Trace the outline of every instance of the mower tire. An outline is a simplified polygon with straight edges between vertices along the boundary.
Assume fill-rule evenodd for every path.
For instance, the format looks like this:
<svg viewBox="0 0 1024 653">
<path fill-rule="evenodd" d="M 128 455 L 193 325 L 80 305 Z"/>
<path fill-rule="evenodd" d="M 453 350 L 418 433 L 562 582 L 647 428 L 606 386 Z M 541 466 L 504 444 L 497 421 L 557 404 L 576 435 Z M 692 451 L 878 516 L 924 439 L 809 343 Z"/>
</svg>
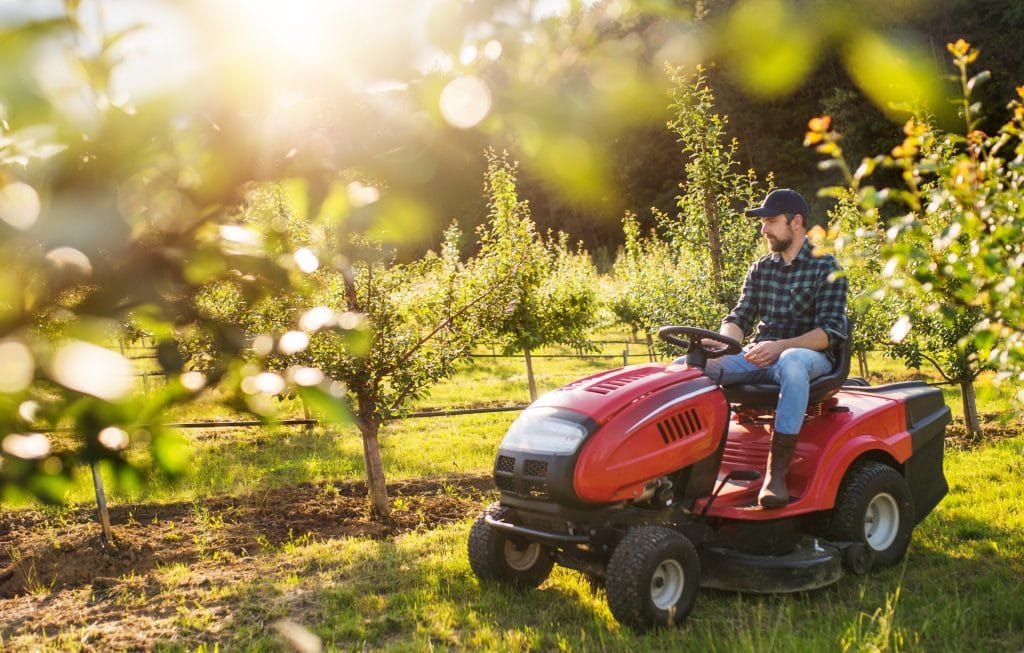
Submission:
<svg viewBox="0 0 1024 653">
<path fill-rule="evenodd" d="M 890 466 L 875 461 L 861 461 L 851 466 L 840 487 L 835 506 L 825 517 L 823 526 L 826 533 L 834 539 L 863 543 L 870 551 L 872 567 L 886 567 L 897 563 L 904 557 L 909 546 L 914 524 L 913 502 L 908 484 L 901 474 Z"/>
<path fill-rule="evenodd" d="M 641 633 L 653 627 L 678 626 L 685 620 L 695 603 L 700 584 L 700 561 L 694 545 L 682 534 L 669 528 L 658 526 L 640 526 L 627 532 L 614 551 L 608 563 L 605 578 L 608 604 L 612 613 L 618 621 Z"/>
<path fill-rule="evenodd" d="M 554 565 L 554 560 L 548 548 L 538 543 L 515 540 L 490 527 L 485 521 L 487 515 L 503 522 L 512 511 L 496 502 L 487 507 L 472 524 L 468 541 L 468 557 L 472 569 L 479 579 L 498 581 L 522 588 L 535 588 L 547 579 Z"/>
</svg>

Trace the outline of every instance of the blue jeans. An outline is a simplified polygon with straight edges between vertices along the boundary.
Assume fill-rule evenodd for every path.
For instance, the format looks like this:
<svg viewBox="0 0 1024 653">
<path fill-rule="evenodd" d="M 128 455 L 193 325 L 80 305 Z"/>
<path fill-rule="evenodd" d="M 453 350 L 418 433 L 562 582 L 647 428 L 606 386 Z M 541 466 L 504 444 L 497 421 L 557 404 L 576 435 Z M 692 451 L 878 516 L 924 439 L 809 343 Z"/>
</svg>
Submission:
<svg viewBox="0 0 1024 653">
<path fill-rule="evenodd" d="M 741 353 L 708 360 L 705 369 L 705 374 L 722 385 L 738 383 L 774 383 L 780 385 L 780 394 L 776 409 L 774 430 L 786 434 L 799 434 L 807 407 L 810 381 L 831 371 L 832 364 L 823 352 L 801 348 L 785 350 L 776 362 L 764 368 L 760 368 L 746 360 Z"/>
</svg>

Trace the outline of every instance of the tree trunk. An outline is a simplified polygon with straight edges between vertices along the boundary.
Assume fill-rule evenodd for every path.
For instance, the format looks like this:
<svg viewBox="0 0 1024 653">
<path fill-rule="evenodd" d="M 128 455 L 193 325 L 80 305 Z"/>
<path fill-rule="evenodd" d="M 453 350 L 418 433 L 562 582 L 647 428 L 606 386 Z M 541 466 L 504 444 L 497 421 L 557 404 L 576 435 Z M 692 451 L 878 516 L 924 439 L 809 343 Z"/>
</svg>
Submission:
<svg viewBox="0 0 1024 653">
<path fill-rule="evenodd" d="M 725 297 L 725 290 L 723 282 L 724 272 L 718 210 L 713 192 L 708 188 L 704 194 L 704 206 L 706 215 L 708 231 L 708 243 L 712 266 L 713 281 L 715 288 L 715 295 L 722 301 Z"/>
<path fill-rule="evenodd" d="M 980 435 L 981 429 L 979 416 L 977 410 L 975 394 L 973 384 L 973 379 L 960 380 L 960 382 L 963 404 L 964 416 L 967 439 L 973 439 Z"/>
<path fill-rule="evenodd" d="M 531 351 L 528 349 L 524 349 L 529 389 L 531 401 L 536 401 L 538 397 L 538 393 L 533 369 Z"/>
<path fill-rule="evenodd" d="M 368 495 L 371 506 L 371 514 L 376 517 L 387 519 L 390 515 L 390 506 L 384 473 L 381 459 L 378 435 L 380 423 L 374 420 L 364 420 L 359 421 L 359 426 L 363 441 L 364 458 L 368 487 Z"/>
<path fill-rule="evenodd" d="M 865 379 L 867 379 L 869 375 L 868 363 L 867 358 L 867 352 L 862 350 L 857 352 L 857 357 L 861 376 Z"/>
</svg>

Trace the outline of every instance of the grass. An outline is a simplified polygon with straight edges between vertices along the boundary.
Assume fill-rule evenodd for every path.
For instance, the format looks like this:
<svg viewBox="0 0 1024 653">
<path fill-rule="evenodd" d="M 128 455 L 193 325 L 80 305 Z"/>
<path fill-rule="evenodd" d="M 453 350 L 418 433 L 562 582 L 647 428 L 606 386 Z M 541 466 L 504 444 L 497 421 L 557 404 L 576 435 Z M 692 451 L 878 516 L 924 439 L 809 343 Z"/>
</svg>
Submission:
<svg viewBox="0 0 1024 653">
<path fill-rule="evenodd" d="M 281 650 L 283 633 L 314 635 L 330 650 L 371 650 L 422 651 L 439 649 L 601 651 L 897 651 L 1024 650 L 1024 585 L 1024 437 L 1017 436 L 947 453 L 946 470 L 951 492 L 918 528 L 904 564 L 863 577 L 847 577 L 829 588 L 802 594 L 762 597 L 703 590 L 693 613 L 681 629 L 637 635 L 619 626 L 610 615 L 602 592 L 594 593 L 580 574 L 559 568 L 537 591 L 523 592 L 476 581 L 464 553 L 471 520 L 386 541 L 351 539 L 314 542 L 302 537 L 244 560 L 259 569 L 247 581 L 205 586 L 196 599 L 182 605 L 173 588 L 189 581 L 189 568 L 173 564 L 156 571 L 156 580 L 167 588 L 155 601 L 166 601 L 176 618 L 174 638 L 157 645 L 168 650 Z M 142 489 L 112 488 L 110 503 L 193 501 L 204 496 L 331 480 L 362 479 L 362 449 L 355 428 L 276 427 L 190 432 L 192 461 L 185 476 L 173 482 L 154 474 Z M 489 471 L 498 442 L 516 412 L 401 420 L 388 425 L 382 435 L 383 456 L 388 480 Z M 508 405 L 527 401 L 525 369 L 521 358 L 481 358 L 456 379 L 439 385 L 415 409 L 481 404 Z M 604 359 L 536 358 L 542 391 L 621 363 L 621 344 Z M 977 388 L 981 413 L 1016 419 L 1013 385 L 995 386 L 984 376 Z M 25 648 L 80 649 L 83 627 L 68 625 L 67 629 L 26 642 Z M 897 362 L 871 358 L 873 383 L 908 378 Z M 75 503 L 92 503 L 91 479 L 85 469 L 68 498 Z M 209 543 L 201 564 L 220 564 L 216 548 L 217 515 L 208 515 Z M 958 388 L 946 386 L 947 403 L 961 415 Z M 196 415 L 217 415 L 215 402 L 198 408 Z"/>
<path fill-rule="evenodd" d="M 217 494 L 242 494 L 262 489 L 320 481 L 359 480 L 364 476 L 361 439 L 353 426 L 307 429 L 298 425 L 261 428 L 229 428 L 184 431 L 191 444 L 191 463 L 182 478 L 170 479 L 150 468 L 143 485 L 118 487 L 118 479 L 106 468 L 103 473 L 110 504 L 184 501 Z M 381 442 L 386 477 L 391 480 L 462 473 L 488 473 L 502 435 L 517 412 L 490 413 L 396 420 L 383 427 Z M 518 406 L 530 402 L 524 360 L 521 356 L 501 357 L 481 356 L 454 378 L 438 383 L 429 395 L 412 406 L 413 411 L 479 406 Z M 575 352 L 562 346 L 545 349 L 533 360 L 540 392 L 548 392 L 574 379 L 623 364 L 623 350 L 627 350 L 629 364 L 648 361 L 645 344 L 624 345 L 625 333 L 602 334 L 598 358 L 571 358 Z M 1015 420 L 1019 408 L 1013 403 L 1018 387 L 1011 383 L 993 384 L 991 373 L 981 376 L 976 388 L 980 412 L 991 420 Z M 873 354 L 869 360 L 870 381 L 875 384 L 914 378 L 938 383 L 938 375 L 928 370 L 910 373 L 897 361 Z M 211 393 L 197 404 L 179 408 L 169 419 L 173 421 L 224 419 L 235 415 Z M 65 499 L 70 503 L 93 503 L 94 495 L 89 469 L 75 469 L 75 482 Z M 963 415 L 959 386 L 941 386 L 956 420 Z M 284 417 L 304 415 L 298 401 L 284 401 L 280 413 Z M 134 459 L 144 467 L 152 467 L 144 451 Z M 11 505 L 26 507 L 35 505 L 27 498 Z M 501 353 L 485 348 L 480 354 Z"/>
<path fill-rule="evenodd" d="M 188 644 L 165 642 L 167 649 L 191 648 L 199 643 L 228 650 L 279 650 L 282 637 L 269 625 L 283 620 L 319 638 L 329 650 L 371 650 L 416 651 L 460 649 L 502 651 L 832 651 L 1018 651 L 1024 648 L 1024 607 L 1020 579 L 1024 573 L 1024 511 L 1018 499 L 1024 492 L 1024 441 L 1018 437 L 985 445 L 973 451 L 950 451 L 947 469 L 952 492 L 918 528 L 908 558 L 900 565 L 862 577 L 847 577 L 831 587 L 808 593 L 764 597 L 703 590 L 693 614 L 680 629 L 638 635 L 614 622 L 601 591 L 594 593 L 581 575 L 560 568 L 536 591 L 519 591 L 475 580 L 464 555 L 469 521 L 388 541 L 353 539 L 312 543 L 298 542 L 252 559 L 261 569 L 248 582 L 212 586 L 181 611 L 179 632 Z M 160 577 L 169 587 L 187 575 L 181 569 L 166 569 Z"/>
</svg>

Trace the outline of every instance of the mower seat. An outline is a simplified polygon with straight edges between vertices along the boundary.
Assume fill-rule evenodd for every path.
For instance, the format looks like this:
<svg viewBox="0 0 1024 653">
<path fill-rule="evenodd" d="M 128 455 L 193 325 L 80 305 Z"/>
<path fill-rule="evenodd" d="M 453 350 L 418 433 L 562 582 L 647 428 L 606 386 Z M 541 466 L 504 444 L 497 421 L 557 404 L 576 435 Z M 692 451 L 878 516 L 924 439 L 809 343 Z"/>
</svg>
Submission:
<svg viewBox="0 0 1024 653">
<path fill-rule="evenodd" d="M 847 379 L 850 371 L 852 348 L 852 334 L 848 320 L 846 326 L 847 337 L 831 349 L 835 362 L 833 370 L 829 373 L 814 379 L 810 382 L 808 407 L 819 404 L 837 392 Z M 728 402 L 751 408 L 775 408 L 778 401 L 780 390 L 779 385 L 773 383 L 753 384 L 744 384 L 740 383 L 722 387 Z"/>
</svg>

